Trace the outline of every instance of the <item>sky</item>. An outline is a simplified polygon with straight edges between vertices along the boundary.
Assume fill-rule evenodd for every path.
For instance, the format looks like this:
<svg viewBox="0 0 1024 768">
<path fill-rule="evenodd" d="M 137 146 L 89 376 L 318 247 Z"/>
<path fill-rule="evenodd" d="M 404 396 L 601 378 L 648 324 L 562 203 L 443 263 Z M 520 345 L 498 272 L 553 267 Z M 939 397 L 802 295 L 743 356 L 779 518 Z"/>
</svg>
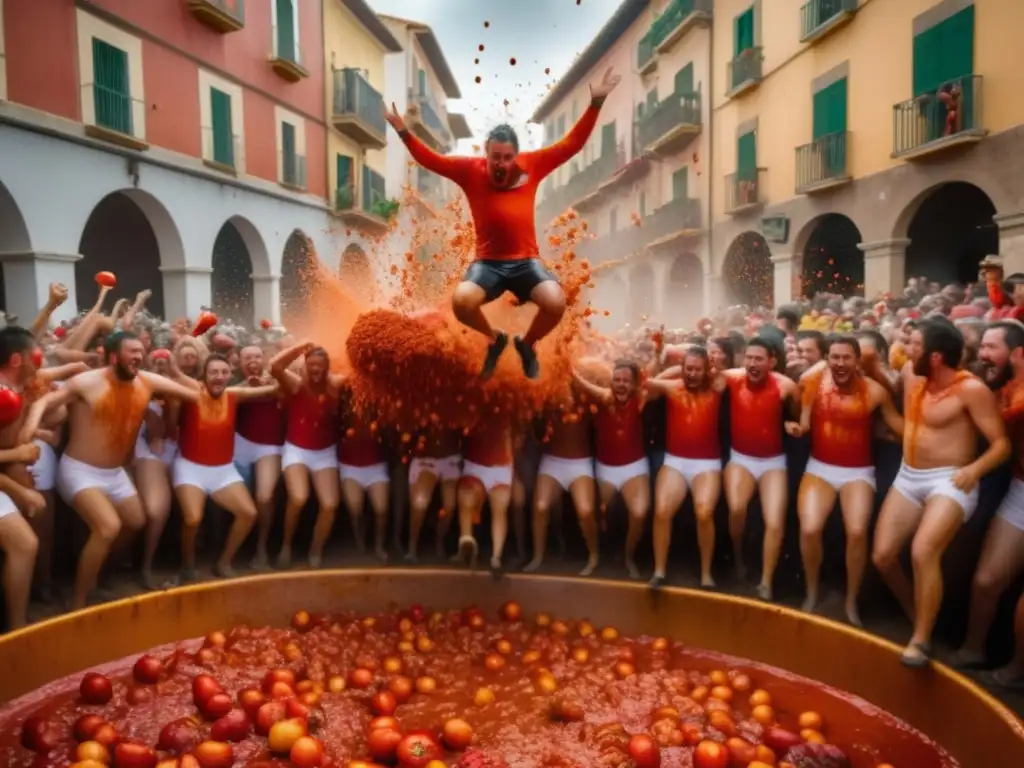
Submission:
<svg viewBox="0 0 1024 768">
<path fill-rule="evenodd" d="M 522 133 L 530 116 L 547 91 L 567 70 L 577 54 L 583 50 L 619 5 L 620 0 L 567 0 L 367 0 L 377 13 L 399 16 L 428 24 L 437 36 L 464 98 L 449 102 L 448 110 L 465 114 L 475 137 L 482 138 L 491 127 L 502 122 L 509 122 Z M 541 130 L 535 127 L 531 132 L 534 141 L 539 141 Z"/>
</svg>

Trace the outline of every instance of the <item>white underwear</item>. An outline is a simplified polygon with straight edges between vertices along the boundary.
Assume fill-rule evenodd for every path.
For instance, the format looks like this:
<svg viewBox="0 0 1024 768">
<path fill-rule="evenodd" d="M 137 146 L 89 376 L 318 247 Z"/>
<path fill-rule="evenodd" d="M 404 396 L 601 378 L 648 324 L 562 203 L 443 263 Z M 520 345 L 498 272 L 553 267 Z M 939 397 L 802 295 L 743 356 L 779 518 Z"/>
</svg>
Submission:
<svg viewBox="0 0 1024 768">
<path fill-rule="evenodd" d="M 604 464 L 599 461 L 595 461 L 596 477 L 599 482 L 612 485 L 616 490 L 620 490 L 624 484 L 635 478 L 649 475 L 649 460 L 645 457 L 629 464 L 614 466 Z"/>
<path fill-rule="evenodd" d="M 924 470 L 911 468 L 903 462 L 891 489 L 897 491 L 908 500 L 921 507 L 933 496 L 943 496 L 956 502 L 963 509 L 965 522 L 972 516 L 976 508 L 979 494 L 977 486 L 967 495 L 952 484 L 952 477 L 961 469 L 956 467 L 944 467 Z"/>
<path fill-rule="evenodd" d="M 70 505 L 78 494 L 86 490 L 99 489 L 115 504 L 125 501 L 137 495 L 137 491 L 129 475 L 123 467 L 109 468 L 94 467 L 64 454 L 58 464 L 56 487 L 62 499 Z"/>
<path fill-rule="evenodd" d="M 237 483 L 243 483 L 243 479 L 233 463 L 216 466 L 201 465 L 179 456 L 174 462 L 173 473 L 173 484 L 175 488 L 182 486 L 190 486 L 198 488 L 208 495 L 214 493 Z"/>
<path fill-rule="evenodd" d="M 1024 481 L 1014 477 L 1007 492 L 997 511 L 996 515 L 1020 530 L 1024 532 Z"/>
<path fill-rule="evenodd" d="M 0 520 L 10 515 L 18 513 L 19 511 L 17 507 L 9 495 L 5 493 L 0 492 Z"/>
<path fill-rule="evenodd" d="M 380 483 L 388 483 L 390 479 L 387 462 L 382 462 L 369 466 L 361 467 L 339 464 L 339 474 L 342 481 L 353 481 L 357 483 L 364 489 Z"/>
<path fill-rule="evenodd" d="M 268 445 L 253 442 L 237 433 L 235 435 L 234 458 L 235 463 L 245 468 L 251 467 L 261 459 L 270 456 L 281 456 L 284 448 L 278 445 Z"/>
<path fill-rule="evenodd" d="M 425 457 L 416 457 L 411 460 L 409 468 L 409 483 L 414 484 L 421 475 L 425 473 L 432 474 L 438 481 L 449 481 L 456 480 L 462 475 L 462 456 L 455 454 L 443 458 Z"/>
<path fill-rule="evenodd" d="M 338 465 L 336 449 L 333 445 L 319 450 L 304 449 L 287 442 L 283 445 L 282 456 L 282 469 L 295 465 L 304 465 L 311 473 L 329 469 L 337 470 Z"/>
<path fill-rule="evenodd" d="M 51 445 L 38 439 L 33 442 L 40 448 L 39 460 L 29 467 L 29 471 L 34 480 L 36 490 L 43 492 L 52 490 L 56 484 L 57 462 L 57 454 Z M 4 515 L 0 510 L 0 516 Z"/>
<path fill-rule="evenodd" d="M 752 457 L 732 450 L 729 463 L 742 467 L 752 475 L 755 481 L 759 481 L 763 475 L 771 471 L 786 470 L 787 464 L 785 454 L 764 458 Z"/>
<path fill-rule="evenodd" d="M 594 467 L 592 458 L 567 459 L 548 454 L 544 454 L 541 459 L 537 474 L 547 476 L 555 480 L 566 492 L 573 482 L 581 478 L 594 479 Z"/>
<path fill-rule="evenodd" d="M 462 470 L 462 478 L 470 477 L 479 480 L 488 492 L 498 487 L 504 486 L 511 487 L 513 482 L 514 470 L 512 465 L 498 466 L 482 466 L 465 459 Z"/>
<path fill-rule="evenodd" d="M 702 474 L 712 472 L 721 472 L 722 466 L 720 459 L 692 459 L 679 457 L 666 452 L 662 466 L 672 469 L 682 475 L 687 484 L 691 484 L 696 477 Z"/>
<path fill-rule="evenodd" d="M 838 491 L 847 484 L 860 481 L 868 484 L 872 489 L 876 489 L 875 466 L 859 467 L 844 467 L 825 463 L 811 457 L 806 465 L 805 474 L 812 475 L 828 484 Z"/>
<path fill-rule="evenodd" d="M 135 449 L 135 456 L 136 460 L 152 460 L 162 462 L 166 467 L 170 467 L 177 456 L 178 447 L 176 442 L 171 440 L 164 439 L 162 452 L 159 456 L 153 452 L 143 431 L 137 439 Z"/>
</svg>

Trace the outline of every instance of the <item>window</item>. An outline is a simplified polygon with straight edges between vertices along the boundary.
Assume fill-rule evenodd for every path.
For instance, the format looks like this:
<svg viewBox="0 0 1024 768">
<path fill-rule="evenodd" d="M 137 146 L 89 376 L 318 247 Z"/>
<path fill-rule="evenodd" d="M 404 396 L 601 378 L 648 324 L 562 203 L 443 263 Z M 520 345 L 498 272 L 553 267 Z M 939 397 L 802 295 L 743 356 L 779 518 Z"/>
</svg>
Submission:
<svg viewBox="0 0 1024 768">
<path fill-rule="evenodd" d="M 671 183 L 672 181 L 672 200 L 688 199 L 688 168 L 684 166 L 672 174 Z"/>
<path fill-rule="evenodd" d="M 974 6 L 970 5 L 941 22 L 915 36 L 913 42 L 913 91 L 915 96 L 934 91 L 947 82 L 973 74 L 974 15 Z"/>
<path fill-rule="evenodd" d="M 300 186 L 299 179 L 298 158 L 296 148 L 296 134 L 294 125 L 287 122 L 281 122 L 282 169 L 282 182 L 294 186 Z"/>
<path fill-rule="evenodd" d="M 94 37 L 92 41 L 94 83 L 93 92 L 96 125 L 128 135 L 132 135 L 132 102 L 130 90 L 127 52 Z"/>
<path fill-rule="evenodd" d="M 374 212 L 374 208 L 378 203 L 386 202 L 385 189 L 385 183 L 382 175 L 372 170 L 368 165 L 363 165 L 362 182 L 363 186 L 362 193 L 362 207 L 367 212 Z"/>
<path fill-rule="evenodd" d="M 754 130 L 740 136 L 737 142 L 737 179 L 747 181 L 756 181 L 757 175 L 756 135 Z"/>
<path fill-rule="evenodd" d="M 843 78 L 817 92 L 813 96 L 813 119 L 812 138 L 816 140 L 830 134 L 845 132 L 847 121 L 847 79 Z"/>
<path fill-rule="evenodd" d="M 636 111 L 636 117 L 637 121 L 642 121 L 644 115 L 645 109 L 645 105 L 642 101 L 641 103 L 637 104 Z"/>
<path fill-rule="evenodd" d="M 353 158 L 342 154 L 336 154 L 336 207 L 345 210 L 351 209 L 355 200 L 354 180 L 353 175 L 354 165 Z"/>
<path fill-rule="evenodd" d="M 601 139 L 601 155 L 604 156 L 616 153 L 616 123 L 613 121 L 602 126 Z"/>
<path fill-rule="evenodd" d="M 693 63 L 691 62 L 679 70 L 676 74 L 674 80 L 674 92 L 676 95 L 686 97 L 692 94 L 694 90 Z"/>
<path fill-rule="evenodd" d="M 754 47 L 754 6 L 751 6 L 734 18 L 734 56 L 737 57 L 744 51 Z"/>
<path fill-rule="evenodd" d="M 210 90 L 212 133 L 212 160 L 221 165 L 231 168 L 235 167 L 234 146 L 234 137 L 232 126 L 231 95 L 211 86 Z"/>
<path fill-rule="evenodd" d="M 295 0 L 274 0 L 276 26 L 275 31 L 275 52 L 277 58 L 298 63 L 299 59 L 299 37 L 296 13 Z"/>
<path fill-rule="evenodd" d="M 658 99 L 657 88 L 654 88 L 647 93 L 646 101 L 647 107 L 647 112 L 649 113 L 655 110 L 658 104 Z"/>
</svg>

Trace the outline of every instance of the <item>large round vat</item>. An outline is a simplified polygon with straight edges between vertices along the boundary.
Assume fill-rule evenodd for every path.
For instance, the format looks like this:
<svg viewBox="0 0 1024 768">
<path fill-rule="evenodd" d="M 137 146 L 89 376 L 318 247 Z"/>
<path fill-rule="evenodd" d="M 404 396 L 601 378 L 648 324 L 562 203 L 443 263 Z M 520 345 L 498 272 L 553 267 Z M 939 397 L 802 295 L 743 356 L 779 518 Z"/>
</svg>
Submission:
<svg viewBox="0 0 1024 768">
<path fill-rule="evenodd" d="M 940 664 L 925 670 L 906 670 L 899 661 L 900 648 L 882 639 L 818 617 L 733 596 L 670 588 L 651 593 L 645 586 L 611 581 L 513 575 L 496 583 L 487 575 L 445 570 L 382 569 L 322 571 L 261 576 L 205 584 L 119 601 L 51 620 L 0 638 L 0 702 L 5 702 L 79 670 L 177 640 L 196 637 L 235 624 L 286 626 L 297 608 L 323 613 L 345 609 L 371 613 L 417 602 L 435 608 L 460 608 L 470 604 L 493 610 L 509 599 L 517 600 L 528 610 L 613 624 L 626 633 L 667 636 L 695 646 L 776 666 L 856 695 L 898 717 L 941 744 L 966 768 L 1024 765 L 1024 726 L 1014 714 L 969 680 Z"/>
</svg>

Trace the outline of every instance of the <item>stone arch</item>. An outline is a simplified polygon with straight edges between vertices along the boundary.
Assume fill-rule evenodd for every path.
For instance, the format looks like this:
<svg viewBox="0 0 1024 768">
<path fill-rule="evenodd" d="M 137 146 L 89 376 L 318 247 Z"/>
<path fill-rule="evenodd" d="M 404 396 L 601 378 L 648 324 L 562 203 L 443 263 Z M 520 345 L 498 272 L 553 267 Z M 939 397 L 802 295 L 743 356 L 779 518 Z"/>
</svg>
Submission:
<svg viewBox="0 0 1024 768">
<path fill-rule="evenodd" d="M 254 225 L 243 217 L 234 216 L 223 224 L 214 242 L 212 255 L 211 298 L 212 309 L 222 318 L 246 325 L 255 320 L 255 288 L 252 276 L 269 272 L 269 259 L 265 245 Z M 257 262 L 263 265 L 262 273 L 256 267 Z"/>
<path fill-rule="evenodd" d="M 161 269 L 173 272 L 184 269 L 186 265 L 183 242 L 178 227 L 164 205 L 150 193 L 133 188 L 112 192 L 99 201 L 88 217 L 80 240 L 79 251 L 82 257 L 75 266 L 77 300 L 80 308 L 90 307 L 95 301 L 99 291 L 93 276 L 100 271 L 112 271 L 118 278 L 118 297 L 132 298 L 139 292 L 147 289 L 153 292 L 146 306 L 154 315 L 164 315 L 163 277 Z"/>
<path fill-rule="evenodd" d="M 31 240 L 26 222 L 16 201 L 13 196 L 4 184 L 0 181 L 0 256 L 5 253 L 11 254 L 29 252 L 32 248 Z M 6 293 L 6 266 L 0 270 L 0 297 L 3 301 L 3 310 L 13 313 L 18 313 L 16 307 L 19 303 L 16 297 L 8 297 Z M 12 290 L 17 291 L 18 287 L 12 282 Z"/>
<path fill-rule="evenodd" d="M 291 233 L 284 246 L 282 261 L 280 291 L 281 315 L 285 323 L 300 317 L 304 306 L 309 299 L 317 265 L 317 255 L 312 239 L 301 230 L 297 229 Z"/>
<path fill-rule="evenodd" d="M 704 270 L 703 263 L 697 255 L 691 252 L 684 252 L 675 257 L 669 267 L 665 288 L 664 307 L 665 322 L 675 327 L 690 326 L 702 314 L 703 308 Z"/>
<path fill-rule="evenodd" d="M 351 243 L 344 250 L 341 256 L 339 266 L 339 275 L 343 281 L 353 283 L 360 288 L 370 288 L 373 277 L 369 258 L 363 248 L 358 243 Z"/>
<path fill-rule="evenodd" d="M 862 295 L 864 290 L 864 256 L 858 246 L 864 239 L 858 227 L 849 217 L 839 213 L 826 213 L 811 220 L 805 225 L 794 242 L 795 248 L 794 272 L 797 283 L 794 295 L 809 297 L 824 292 L 845 296 Z"/>
<path fill-rule="evenodd" d="M 649 263 L 641 263 L 631 270 L 629 278 L 629 301 L 628 322 L 635 324 L 643 322 L 644 317 L 652 314 L 655 306 L 655 294 L 656 290 L 654 270 Z"/>
<path fill-rule="evenodd" d="M 922 276 L 943 284 L 953 282 L 965 283 L 977 280 L 979 262 L 987 256 L 999 254 L 999 228 L 991 219 L 998 210 L 989 194 L 979 186 L 966 181 L 952 181 L 932 187 L 918 195 L 901 211 L 894 231 L 903 232 L 910 241 L 906 254 L 905 274 L 908 278 Z"/>
<path fill-rule="evenodd" d="M 769 246 L 761 234 L 753 231 L 746 231 L 737 236 L 730 245 L 722 264 L 722 278 L 730 301 L 752 307 L 759 306 L 772 306 L 774 296 L 774 267 Z"/>
</svg>

